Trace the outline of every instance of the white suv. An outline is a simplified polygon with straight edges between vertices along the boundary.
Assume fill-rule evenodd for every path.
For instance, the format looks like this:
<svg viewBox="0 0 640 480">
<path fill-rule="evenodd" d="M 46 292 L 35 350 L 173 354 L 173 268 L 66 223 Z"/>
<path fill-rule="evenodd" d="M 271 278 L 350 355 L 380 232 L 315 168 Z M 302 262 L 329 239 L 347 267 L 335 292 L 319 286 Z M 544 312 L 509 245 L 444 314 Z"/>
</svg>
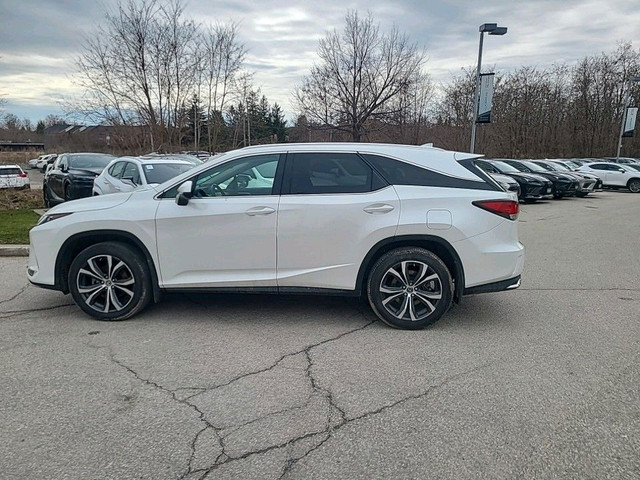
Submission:
<svg viewBox="0 0 640 480">
<path fill-rule="evenodd" d="M 0 188 L 30 189 L 30 181 L 27 174 L 22 169 L 19 165 L 15 164 L 10 165 L 0 165 Z"/>
<path fill-rule="evenodd" d="M 87 313 L 101 320 L 119 320 L 133 316 L 153 300 L 158 301 L 162 291 L 186 290 L 366 295 L 374 312 L 390 326 L 415 330 L 436 322 L 462 295 L 518 288 L 524 260 L 524 249 L 517 236 L 518 202 L 474 165 L 475 155 L 450 152 L 434 148 L 400 145 L 328 143 L 266 145 L 231 151 L 154 188 L 66 202 L 50 210 L 30 232 L 29 280 L 36 285 L 71 293 L 76 303 Z"/>
<path fill-rule="evenodd" d="M 628 188 L 632 193 L 640 193 L 640 172 L 623 164 L 607 162 L 597 162 L 584 165 L 577 170 L 581 172 L 597 175 L 602 181 L 604 186 L 617 188 L 622 187 Z"/>
</svg>

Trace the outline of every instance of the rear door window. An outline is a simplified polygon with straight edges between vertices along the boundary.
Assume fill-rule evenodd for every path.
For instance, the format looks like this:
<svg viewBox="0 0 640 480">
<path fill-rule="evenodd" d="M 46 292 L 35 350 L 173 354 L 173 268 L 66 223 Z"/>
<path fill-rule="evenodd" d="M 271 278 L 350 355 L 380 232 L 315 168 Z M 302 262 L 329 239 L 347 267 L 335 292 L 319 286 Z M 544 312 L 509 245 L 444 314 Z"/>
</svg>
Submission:
<svg viewBox="0 0 640 480">
<path fill-rule="evenodd" d="M 287 170 L 284 181 L 290 194 L 366 193 L 383 188 L 387 184 L 373 170 L 373 169 L 356 154 L 348 153 L 294 153 L 287 156 Z"/>
</svg>

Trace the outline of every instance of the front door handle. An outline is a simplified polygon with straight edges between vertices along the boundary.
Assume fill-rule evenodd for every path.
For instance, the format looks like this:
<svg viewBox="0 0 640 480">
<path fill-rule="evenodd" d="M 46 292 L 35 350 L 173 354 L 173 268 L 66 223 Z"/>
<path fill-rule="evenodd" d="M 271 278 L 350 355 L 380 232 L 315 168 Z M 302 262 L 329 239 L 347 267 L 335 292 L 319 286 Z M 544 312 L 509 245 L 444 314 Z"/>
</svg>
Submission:
<svg viewBox="0 0 640 480">
<path fill-rule="evenodd" d="M 394 210 L 394 206 L 387 204 L 383 204 L 379 203 L 377 204 L 373 204 L 368 206 L 363 209 L 366 213 L 373 214 L 383 214 L 388 213 Z"/>
<path fill-rule="evenodd" d="M 275 209 L 265 206 L 257 206 L 259 207 L 254 207 L 246 211 L 245 213 L 250 216 L 263 215 L 267 215 L 275 212 Z"/>
</svg>

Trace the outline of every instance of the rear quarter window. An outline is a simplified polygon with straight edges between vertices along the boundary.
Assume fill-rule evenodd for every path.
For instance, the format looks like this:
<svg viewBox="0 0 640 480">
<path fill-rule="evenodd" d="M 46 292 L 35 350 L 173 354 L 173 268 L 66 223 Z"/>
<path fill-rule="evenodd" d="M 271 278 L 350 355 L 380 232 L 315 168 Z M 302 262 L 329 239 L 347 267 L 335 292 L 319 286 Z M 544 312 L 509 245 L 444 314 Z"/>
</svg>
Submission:
<svg viewBox="0 0 640 480">
<path fill-rule="evenodd" d="M 502 190 L 495 182 L 489 179 L 487 175 L 474 165 L 472 159 L 467 163 L 459 162 L 467 169 L 482 179 L 477 181 L 462 179 L 450 176 L 383 156 L 371 154 L 361 154 L 363 158 L 377 170 L 378 172 L 388 183 L 396 185 L 412 185 L 451 188 L 463 188 L 485 190 Z"/>
</svg>

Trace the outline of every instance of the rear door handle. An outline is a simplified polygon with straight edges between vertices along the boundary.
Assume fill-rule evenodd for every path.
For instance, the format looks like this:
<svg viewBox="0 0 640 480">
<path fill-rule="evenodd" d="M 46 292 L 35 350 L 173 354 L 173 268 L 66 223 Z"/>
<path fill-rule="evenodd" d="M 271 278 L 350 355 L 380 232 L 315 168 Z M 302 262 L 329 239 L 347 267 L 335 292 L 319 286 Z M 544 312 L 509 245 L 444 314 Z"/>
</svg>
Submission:
<svg viewBox="0 0 640 480">
<path fill-rule="evenodd" d="M 394 206 L 387 204 L 383 204 L 377 203 L 379 204 L 373 204 L 368 206 L 363 209 L 366 213 L 373 214 L 383 214 L 388 213 L 394 210 Z"/>
<path fill-rule="evenodd" d="M 257 206 L 259 207 L 254 207 L 246 211 L 245 213 L 250 216 L 263 215 L 267 215 L 275 212 L 275 209 L 270 207 L 264 206 Z"/>
</svg>

